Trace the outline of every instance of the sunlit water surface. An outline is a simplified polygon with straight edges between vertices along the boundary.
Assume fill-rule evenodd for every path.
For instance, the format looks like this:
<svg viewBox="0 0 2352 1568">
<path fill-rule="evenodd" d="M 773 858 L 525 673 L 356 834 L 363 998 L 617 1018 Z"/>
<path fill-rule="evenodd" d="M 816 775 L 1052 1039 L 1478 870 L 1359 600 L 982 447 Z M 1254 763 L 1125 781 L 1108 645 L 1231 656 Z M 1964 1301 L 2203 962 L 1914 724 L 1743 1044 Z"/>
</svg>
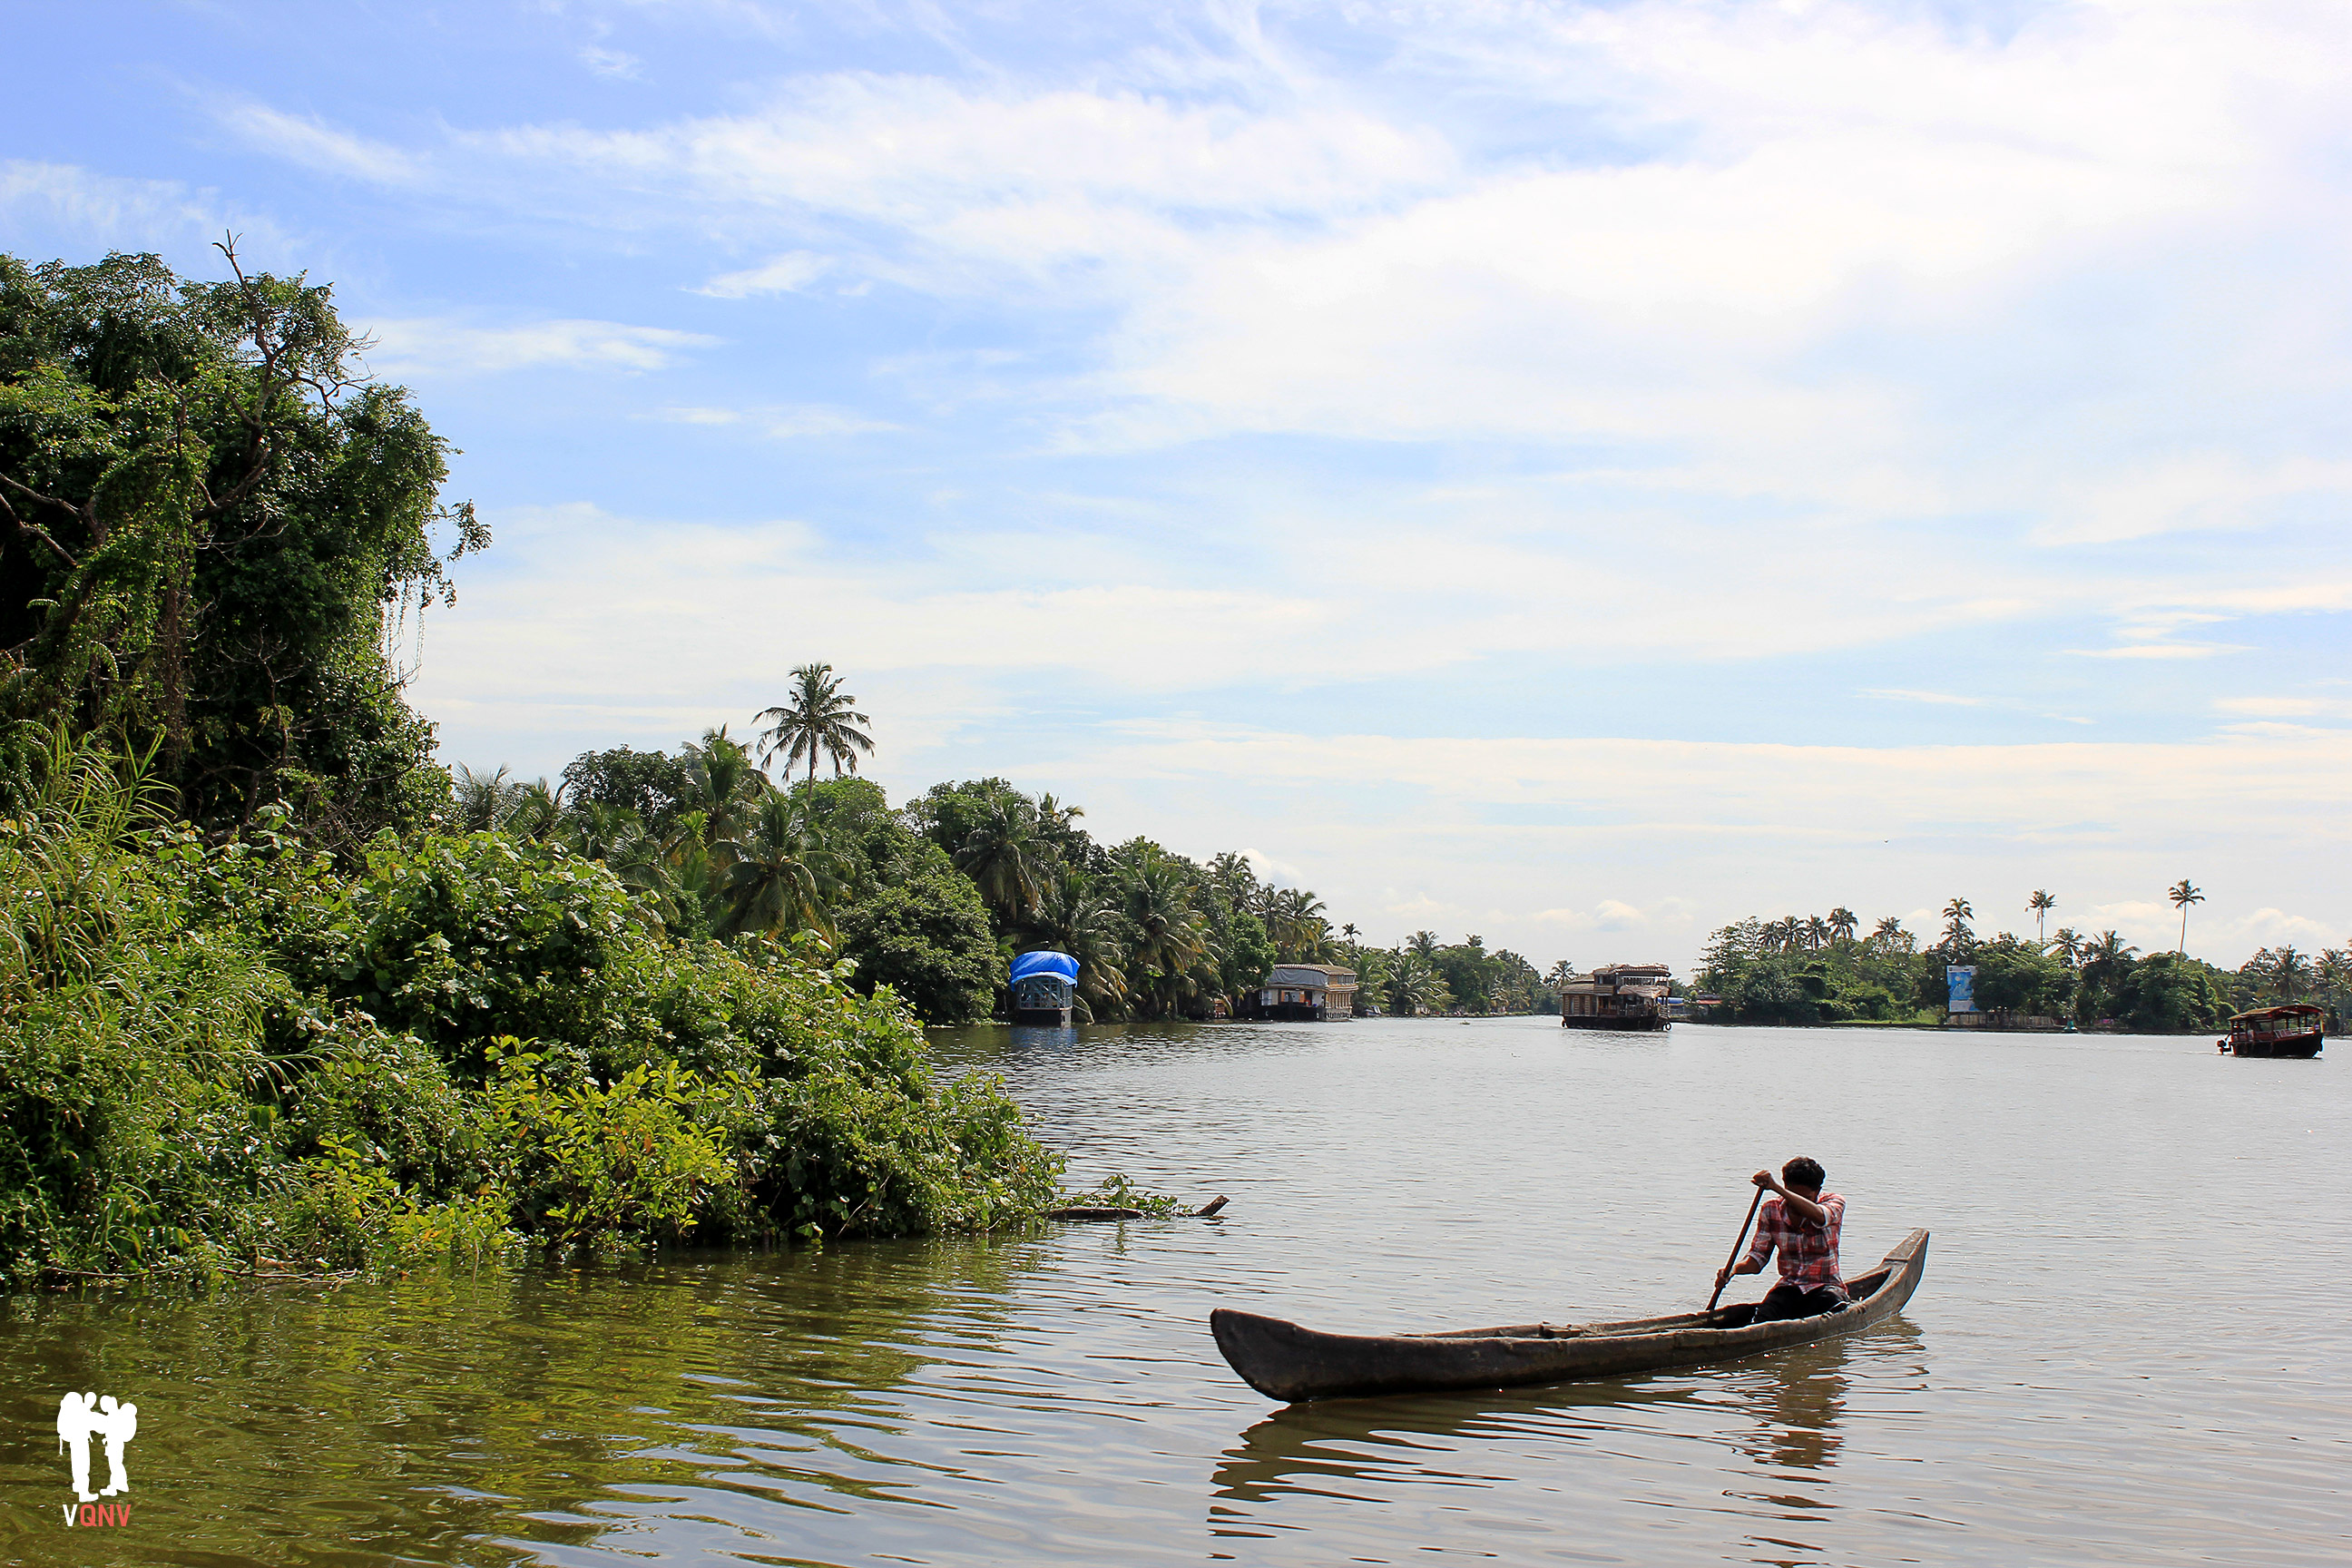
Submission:
<svg viewBox="0 0 2352 1568">
<path fill-rule="evenodd" d="M 1082 1181 L 1109 1173 L 1232 1205 L 1219 1219 L 1055 1227 L 1024 1237 L 842 1246 L 812 1256 L 693 1256 L 624 1270 L 243 1291 L 210 1299 L 20 1298 L 0 1303 L 7 1442 L 0 1449 L 0 1557 L 26 1563 L 2337 1563 L 2352 1558 L 2352 1399 L 2346 1276 L 2352 1268 L 2352 1091 L 2340 1064 L 2222 1060 L 2202 1040 L 1678 1028 L 1669 1037 L 1570 1035 L 1545 1019 L 938 1034 L 943 1063 L 1002 1072 Z M 1917 1225 L 1935 1232 L 1926 1284 L 1884 1331 L 1743 1363 L 1612 1384 L 1276 1408 L 1230 1374 L 1204 1326 L 1220 1302 L 1360 1331 L 1637 1314 L 1696 1305 L 1745 1212 L 1748 1172 L 1805 1151 L 1847 1197 L 1846 1261 L 1862 1266 Z M 70 1386 L 137 1400 L 128 1526 L 67 1531 L 55 1402 Z"/>
</svg>

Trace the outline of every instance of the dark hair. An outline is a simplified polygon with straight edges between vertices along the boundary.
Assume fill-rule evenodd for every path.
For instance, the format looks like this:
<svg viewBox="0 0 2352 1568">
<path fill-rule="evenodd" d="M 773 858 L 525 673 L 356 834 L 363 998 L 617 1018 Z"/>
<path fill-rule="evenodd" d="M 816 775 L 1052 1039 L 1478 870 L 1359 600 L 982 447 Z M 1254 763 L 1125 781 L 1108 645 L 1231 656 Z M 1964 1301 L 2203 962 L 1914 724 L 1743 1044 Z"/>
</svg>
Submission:
<svg viewBox="0 0 2352 1568">
<path fill-rule="evenodd" d="M 1807 1156 L 1799 1156 L 1785 1163 L 1781 1173 L 1784 1184 L 1793 1187 L 1805 1187 L 1818 1190 L 1825 1184 L 1825 1172 L 1818 1162 Z"/>
</svg>

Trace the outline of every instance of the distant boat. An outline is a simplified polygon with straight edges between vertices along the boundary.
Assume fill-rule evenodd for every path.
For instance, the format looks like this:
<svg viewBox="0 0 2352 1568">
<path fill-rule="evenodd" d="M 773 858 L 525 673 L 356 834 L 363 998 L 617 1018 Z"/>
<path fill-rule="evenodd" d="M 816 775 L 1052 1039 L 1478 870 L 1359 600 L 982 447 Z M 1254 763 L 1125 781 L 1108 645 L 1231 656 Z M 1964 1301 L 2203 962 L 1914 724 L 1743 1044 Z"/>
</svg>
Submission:
<svg viewBox="0 0 2352 1568">
<path fill-rule="evenodd" d="M 1297 963 L 1275 965 L 1247 1007 L 1248 1015 L 1261 1020 L 1346 1021 L 1354 1017 L 1359 977 L 1354 970 L 1328 964 Z"/>
<path fill-rule="evenodd" d="M 1620 1031 L 1664 1031 L 1672 1024 L 1670 1002 L 1671 972 L 1664 964 L 1613 964 L 1601 967 L 1589 973 L 1574 974 L 1561 989 L 1561 1020 L 1564 1027 Z"/>
<path fill-rule="evenodd" d="M 2322 1048 L 2325 1015 L 2323 1008 L 2308 1004 L 2292 1004 L 2242 1013 L 2231 1016 L 2228 1038 L 2216 1042 L 2220 1052 L 2242 1057 L 2308 1058 L 2315 1057 Z"/>
<path fill-rule="evenodd" d="M 1073 956 L 1054 951 L 1035 951 L 1016 955 L 1010 966 L 1011 997 L 1011 1023 L 1019 1026 L 1069 1026 L 1073 1021 L 1075 983 L 1081 967 Z"/>
</svg>

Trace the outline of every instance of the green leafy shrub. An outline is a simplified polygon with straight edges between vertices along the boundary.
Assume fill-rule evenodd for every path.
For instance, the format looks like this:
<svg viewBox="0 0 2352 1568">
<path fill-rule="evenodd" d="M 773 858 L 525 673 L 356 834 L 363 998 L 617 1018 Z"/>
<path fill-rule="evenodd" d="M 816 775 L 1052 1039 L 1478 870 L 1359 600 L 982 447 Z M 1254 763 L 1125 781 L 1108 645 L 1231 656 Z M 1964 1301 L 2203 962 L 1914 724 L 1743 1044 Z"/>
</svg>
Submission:
<svg viewBox="0 0 2352 1568">
<path fill-rule="evenodd" d="M 416 1267 L 439 1260 L 476 1267 L 509 1253 L 520 1240 L 509 1226 L 510 1194 L 496 1186 L 438 1203 L 427 1203 L 402 1186 L 378 1161 L 340 1139 L 331 1138 L 320 1152 L 303 1163 L 268 1221 L 268 1251 L 257 1244 L 256 1262 L 266 1265 L 373 1269 Z"/>
<path fill-rule="evenodd" d="M 552 1247 L 630 1237 L 681 1238 L 696 1227 L 705 1190 L 730 1186 L 736 1167 L 713 1138 L 710 1124 L 722 1122 L 724 1110 L 747 1093 L 740 1081 L 715 1087 L 673 1063 L 638 1066 L 607 1087 L 585 1080 L 559 1085 L 542 1073 L 541 1057 L 527 1051 L 500 1056 L 487 1097 L 513 1169 L 520 1215 Z"/>
<path fill-rule="evenodd" d="M 119 778 L 106 757 L 58 739 L 37 761 L 30 797 L 19 816 L 0 824 L 0 1255 L 19 1276 L 35 1266 L 70 1271 L 210 1269 L 243 1247 L 255 1205 L 269 1192 L 281 1137 L 273 1100 L 289 1068 L 262 1048 L 263 1018 L 291 997 L 287 983 L 233 931 L 187 928 L 153 862 L 121 847 L 152 820 L 153 800 L 138 768 Z"/>
<path fill-rule="evenodd" d="M 746 1175 L 760 1211 L 776 1229 L 804 1238 L 982 1229 L 1036 1214 L 1055 1199 L 1062 1157 L 1035 1143 L 1020 1127 L 1020 1111 L 995 1079 L 961 1079 L 933 1094 L 830 1068 L 767 1086 L 756 1122 L 746 1136 Z"/>
</svg>

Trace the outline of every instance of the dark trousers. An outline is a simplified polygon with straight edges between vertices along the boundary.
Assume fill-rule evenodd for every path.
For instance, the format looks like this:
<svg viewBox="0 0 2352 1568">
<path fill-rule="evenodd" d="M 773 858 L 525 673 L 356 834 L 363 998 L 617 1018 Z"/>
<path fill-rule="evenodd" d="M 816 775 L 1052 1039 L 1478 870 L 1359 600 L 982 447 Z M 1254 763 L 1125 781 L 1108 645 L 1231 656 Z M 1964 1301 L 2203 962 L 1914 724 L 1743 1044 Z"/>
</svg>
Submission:
<svg viewBox="0 0 2352 1568">
<path fill-rule="evenodd" d="M 1843 1291 L 1828 1286 L 1807 1290 L 1787 1282 L 1774 1287 L 1759 1303 L 1751 1321 L 1756 1323 L 1799 1319 L 1829 1313 L 1848 1303 L 1848 1299 Z"/>
</svg>

